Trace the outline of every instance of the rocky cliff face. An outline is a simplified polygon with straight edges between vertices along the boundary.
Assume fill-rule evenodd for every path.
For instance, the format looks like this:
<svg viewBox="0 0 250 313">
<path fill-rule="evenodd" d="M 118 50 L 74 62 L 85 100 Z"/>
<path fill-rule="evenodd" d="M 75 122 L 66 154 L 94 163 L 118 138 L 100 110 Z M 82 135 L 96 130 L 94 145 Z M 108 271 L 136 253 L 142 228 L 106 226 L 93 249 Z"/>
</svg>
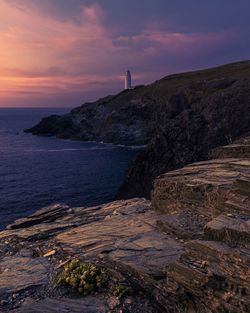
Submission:
<svg viewBox="0 0 250 313">
<path fill-rule="evenodd" d="M 194 72 L 168 76 L 150 85 L 123 92 L 115 96 L 110 96 L 93 103 L 85 104 L 63 116 L 53 116 L 43 119 L 39 124 L 27 131 L 37 135 L 54 135 L 63 138 L 109 142 L 117 144 L 133 145 L 148 144 L 147 148 L 140 153 L 131 164 L 123 184 L 116 197 L 122 199 L 137 196 L 144 196 L 149 197 L 154 178 L 167 171 L 179 168 L 189 163 L 206 159 L 211 149 L 220 145 L 225 145 L 240 136 L 250 131 L 250 62 L 241 62 L 203 71 Z"/>
<path fill-rule="evenodd" d="M 250 138 L 244 138 L 238 142 L 215 150 L 210 155 L 217 158 L 192 164 L 181 169 L 166 173 L 155 180 L 152 195 L 152 203 L 144 199 L 134 199 L 118 201 L 97 207 L 87 208 L 70 208 L 66 206 L 57 205 L 43 209 L 26 218 L 18 220 L 4 231 L 0 232 L 0 311 L 17 313 L 46 312 L 58 313 L 63 311 L 92 313 L 123 312 L 134 313 L 139 312 L 152 313 L 167 312 L 172 313 L 193 312 L 212 313 L 226 312 L 249 313 L 250 296 Z M 73 288 L 58 285 L 57 277 L 73 258 L 103 267 L 109 277 L 106 285 L 90 295 L 82 296 Z M 76 276 L 73 282 L 78 281 L 81 277 Z"/>
<path fill-rule="evenodd" d="M 54 135 L 60 138 L 65 138 L 88 141 L 94 141 L 127 145 L 143 145 L 148 142 L 152 135 L 153 130 L 155 127 L 153 119 L 154 112 L 154 108 L 149 105 L 149 102 L 141 91 L 144 87 L 138 87 L 133 90 L 126 90 L 114 96 L 109 96 L 92 103 L 87 103 L 79 107 L 74 109 L 68 114 L 60 116 L 55 115 L 45 118 L 36 126 L 26 131 L 31 132 L 36 135 Z"/>
<path fill-rule="evenodd" d="M 216 70 L 210 70 L 202 72 L 175 76 L 159 82 L 167 89 L 174 84 L 180 84 L 171 90 L 171 96 L 165 99 L 165 103 L 161 104 L 157 121 L 159 126 L 150 142 L 145 150 L 140 153 L 134 160 L 130 166 L 123 184 L 118 193 L 118 198 L 128 198 L 135 195 L 149 197 L 153 180 L 159 175 L 167 171 L 179 168 L 194 161 L 207 160 L 210 150 L 221 145 L 226 145 L 242 135 L 250 131 L 250 80 L 246 76 L 250 71 L 250 63 L 244 63 L 227 66 Z"/>
</svg>

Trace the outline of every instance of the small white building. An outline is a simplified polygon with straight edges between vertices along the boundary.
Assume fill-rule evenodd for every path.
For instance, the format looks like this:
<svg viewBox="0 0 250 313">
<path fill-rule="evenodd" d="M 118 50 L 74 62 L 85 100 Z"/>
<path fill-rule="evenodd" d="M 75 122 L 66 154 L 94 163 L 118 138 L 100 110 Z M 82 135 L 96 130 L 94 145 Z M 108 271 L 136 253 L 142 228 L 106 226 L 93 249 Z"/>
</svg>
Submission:
<svg viewBox="0 0 250 313">
<path fill-rule="evenodd" d="M 133 89 L 132 88 L 132 79 L 130 70 L 129 69 L 126 73 L 125 80 L 125 90 Z"/>
</svg>

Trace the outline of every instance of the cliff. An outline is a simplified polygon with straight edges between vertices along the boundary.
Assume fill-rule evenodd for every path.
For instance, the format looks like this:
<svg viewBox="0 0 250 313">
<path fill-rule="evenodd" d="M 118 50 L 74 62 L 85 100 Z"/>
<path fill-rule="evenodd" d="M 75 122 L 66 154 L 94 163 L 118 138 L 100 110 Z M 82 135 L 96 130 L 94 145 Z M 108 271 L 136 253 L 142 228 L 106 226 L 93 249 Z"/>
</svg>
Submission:
<svg viewBox="0 0 250 313">
<path fill-rule="evenodd" d="M 147 148 L 142 151 L 135 158 L 131 164 L 124 181 L 117 195 L 118 199 L 130 198 L 136 196 L 145 196 L 149 199 L 153 181 L 158 175 L 167 171 L 179 168 L 189 163 L 204 160 L 208 157 L 210 150 L 218 146 L 227 144 L 250 131 L 250 62 L 246 61 L 206 70 L 168 76 L 148 86 L 140 86 L 132 90 L 124 91 L 114 96 L 109 96 L 92 103 L 87 103 L 73 110 L 68 114 L 61 116 L 52 116 L 45 118 L 36 126 L 26 131 L 38 135 L 54 135 L 61 138 L 68 138 L 80 140 L 93 140 L 128 145 L 147 145 Z"/>
<path fill-rule="evenodd" d="M 154 108 L 149 105 L 150 101 L 143 93 L 144 87 L 140 86 L 132 90 L 125 90 L 118 94 L 113 96 L 108 96 L 92 103 L 86 103 L 79 107 L 74 109 L 69 113 L 61 116 L 53 115 L 43 119 L 40 123 L 32 128 L 24 131 L 33 133 L 35 135 L 56 136 L 60 138 L 88 141 L 94 141 L 127 145 L 142 145 L 148 142 L 152 135 L 152 132 L 155 126 L 153 121 L 149 123 L 154 113 Z"/>
<path fill-rule="evenodd" d="M 139 198 L 119 201 L 92 208 L 73 208 L 57 205 L 42 209 L 29 217 L 18 220 L 0 233 L 0 311 L 18 313 L 45 312 L 58 313 L 63 311 L 92 313 L 123 312 L 133 313 L 140 312 L 151 313 L 168 312 L 172 313 L 191 312 L 213 313 L 225 312 L 248 313 L 250 303 L 250 137 L 245 137 L 232 144 L 211 151 L 209 160 L 192 164 L 178 170 L 169 172 L 159 176 L 154 182 L 152 193 L 152 202 Z M 105 273 L 107 278 L 104 285 L 100 285 L 101 273 Z M 83 273 L 78 271 L 86 267 L 92 269 Z M 93 290 L 94 278 L 97 282 L 97 290 Z M 59 284 L 60 277 L 64 279 L 64 285 Z M 90 293 L 82 295 L 83 290 Z"/>
</svg>

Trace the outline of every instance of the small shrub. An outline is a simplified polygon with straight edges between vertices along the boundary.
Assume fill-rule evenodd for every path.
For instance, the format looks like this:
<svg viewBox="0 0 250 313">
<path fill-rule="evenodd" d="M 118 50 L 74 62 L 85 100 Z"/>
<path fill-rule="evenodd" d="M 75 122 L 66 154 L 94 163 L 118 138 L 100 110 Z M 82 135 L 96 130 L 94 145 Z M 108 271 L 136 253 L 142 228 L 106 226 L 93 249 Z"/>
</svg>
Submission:
<svg viewBox="0 0 250 313">
<path fill-rule="evenodd" d="M 115 285 L 113 289 L 113 295 L 119 298 L 121 298 L 126 295 L 130 294 L 132 291 L 133 290 L 129 287 L 123 284 L 117 284 L 119 285 Z"/>
<path fill-rule="evenodd" d="M 101 287 L 104 286 L 107 281 L 107 275 L 106 270 L 95 265 L 90 263 L 84 263 L 76 259 L 65 265 L 63 272 L 59 275 L 58 284 L 61 285 L 70 286 L 79 292 L 85 295 L 92 293 L 96 291 Z"/>
</svg>

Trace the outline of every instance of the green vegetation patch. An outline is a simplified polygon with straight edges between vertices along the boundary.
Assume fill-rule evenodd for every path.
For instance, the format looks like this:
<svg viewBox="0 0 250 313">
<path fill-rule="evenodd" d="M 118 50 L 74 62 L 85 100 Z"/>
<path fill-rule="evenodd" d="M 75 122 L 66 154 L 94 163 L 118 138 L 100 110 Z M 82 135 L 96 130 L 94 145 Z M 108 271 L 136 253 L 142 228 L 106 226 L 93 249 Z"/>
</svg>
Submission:
<svg viewBox="0 0 250 313">
<path fill-rule="evenodd" d="M 126 285 L 122 284 L 118 284 L 114 286 L 113 291 L 113 295 L 119 298 L 123 298 L 122 297 L 127 295 L 132 294 L 133 291 L 132 288 Z"/>
<path fill-rule="evenodd" d="M 79 292 L 85 295 L 93 293 L 106 284 L 108 278 L 106 270 L 95 265 L 90 263 L 84 263 L 76 259 L 71 261 L 71 262 L 64 266 L 64 270 L 60 275 L 58 281 L 59 285 L 69 286 L 73 288 Z"/>
</svg>

